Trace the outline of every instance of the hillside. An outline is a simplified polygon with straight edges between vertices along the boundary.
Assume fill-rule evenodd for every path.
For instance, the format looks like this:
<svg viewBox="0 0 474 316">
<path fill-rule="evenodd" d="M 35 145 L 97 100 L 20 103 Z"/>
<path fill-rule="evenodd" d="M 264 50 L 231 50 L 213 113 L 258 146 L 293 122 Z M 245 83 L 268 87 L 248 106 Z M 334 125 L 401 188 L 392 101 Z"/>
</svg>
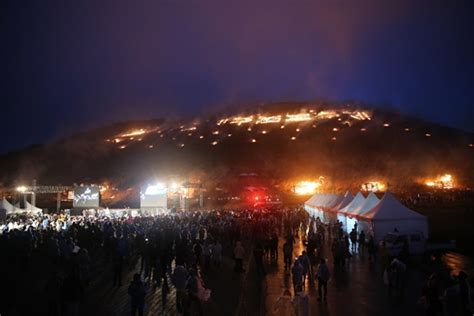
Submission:
<svg viewBox="0 0 474 316">
<path fill-rule="evenodd" d="M 254 173 L 278 188 L 298 179 L 313 179 L 322 176 L 326 179 L 326 187 L 333 190 L 356 189 L 364 182 L 373 180 L 382 181 L 395 190 L 402 190 L 421 183 L 426 178 L 446 173 L 454 174 L 458 185 L 472 187 L 474 180 L 473 168 L 474 136 L 466 132 L 419 120 L 415 118 L 386 111 L 352 105 L 344 105 L 300 103 L 280 103 L 261 106 L 239 113 L 223 113 L 186 120 L 163 119 L 120 123 L 93 130 L 49 144 L 35 146 L 0 156 L 1 175 L 0 180 L 5 188 L 36 179 L 43 184 L 101 183 L 106 181 L 122 188 L 134 187 L 158 179 L 176 178 L 182 181 L 201 181 L 209 190 L 218 186 L 230 187 L 235 184 L 242 173 Z"/>
</svg>

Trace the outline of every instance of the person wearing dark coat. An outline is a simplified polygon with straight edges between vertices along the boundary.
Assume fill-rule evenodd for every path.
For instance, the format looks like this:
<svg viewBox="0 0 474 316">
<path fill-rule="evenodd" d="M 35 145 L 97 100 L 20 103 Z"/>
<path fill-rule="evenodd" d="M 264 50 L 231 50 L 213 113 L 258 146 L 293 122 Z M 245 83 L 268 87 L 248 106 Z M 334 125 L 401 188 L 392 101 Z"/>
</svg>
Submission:
<svg viewBox="0 0 474 316">
<path fill-rule="evenodd" d="M 130 284 L 128 288 L 128 293 L 131 298 L 131 315 L 134 316 L 138 314 L 138 316 L 143 316 L 144 310 L 144 303 L 146 292 L 145 286 L 141 280 L 140 274 L 136 273 L 133 278 L 133 280 Z"/>
</svg>

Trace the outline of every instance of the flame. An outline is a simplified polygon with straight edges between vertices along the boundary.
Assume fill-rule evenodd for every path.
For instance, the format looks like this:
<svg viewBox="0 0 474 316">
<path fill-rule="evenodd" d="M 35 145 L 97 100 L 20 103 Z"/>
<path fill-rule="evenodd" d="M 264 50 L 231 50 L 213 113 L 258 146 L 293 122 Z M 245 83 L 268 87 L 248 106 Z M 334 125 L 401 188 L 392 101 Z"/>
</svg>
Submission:
<svg viewBox="0 0 474 316">
<path fill-rule="evenodd" d="M 451 174 L 444 174 L 446 175 L 439 176 L 435 179 L 430 179 L 426 180 L 424 184 L 429 187 L 433 187 L 441 189 L 453 189 L 454 187 L 454 180 Z"/>
<path fill-rule="evenodd" d="M 348 115 L 354 119 L 357 120 L 371 120 L 371 115 L 366 111 L 350 111 L 346 110 L 341 113 Z"/>
<path fill-rule="evenodd" d="M 322 111 L 317 113 L 316 118 L 324 120 L 325 119 L 329 119 L 336 118 L 340 116 L 337 111 L 331 110 L 327 110 L 329 111 Z"/>
<path fill-rule="evenodd" d="M 235 124 L 239 125 L 247 123 L 251 123 L 252 122 L 254 118 L 253 115 L 252 116 L 242 117 L 234 117 L 230 119 L 230 124 Z"/>
<path fill-rule="evenodd" d="M 143 135 L 143 134 L 147 133 L 147 130 L 142 128 L 143 129 L 139 129 L 133 130 L 129 132 L 122 134 L 121 137 L 127 137 Z"/>
<path fill-rule="evenodd" d="M 307 195 L 314 194 L 319 187 L 321 186 L 321 182 L 313 181 L 299 181 L 294 187 L 294 192 L 298 195 Z"/>
<path fill-rule="evenodd" d="M 361 185 L 361 189 L 364 191 L 369 192 L 373 192 L 384 191 L 386 186 L 385 185 L 385 184 L 379 181 L 369 181 Z"/>
<path fill-rule="evenodd" d="M 279 123 L 281 120 L 281 115 L 267 116 L 261 116 L 259 115 L 256 121 L 256 124 L 264 124 L 275 123 Z"/>
<path fill-rule="evenodd" d="M 308 113 L 302 113 L 298 114 L 286 114 L 285 122 L 297 122 L 308 121 L 312 119 L 311 115 Z"/>
</svg>

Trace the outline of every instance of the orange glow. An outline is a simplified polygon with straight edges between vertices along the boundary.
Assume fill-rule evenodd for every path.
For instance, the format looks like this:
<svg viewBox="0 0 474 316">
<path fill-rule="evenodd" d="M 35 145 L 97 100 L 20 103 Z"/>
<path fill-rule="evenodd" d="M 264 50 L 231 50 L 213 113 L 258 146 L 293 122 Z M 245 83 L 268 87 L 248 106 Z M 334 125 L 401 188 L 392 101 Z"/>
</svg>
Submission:
<svg viewBox="0 0 474 316">
<path fill-rule="evenodd" d="M 442 189 L 453 189 L 454 187 L 454 180 L 451 174 L 446 174 L 433 179 L 429 179 L 424 182 L 425 185 L 429 187 L 437 188 Z"/>
<path fill-rule="evenodd" d="M 385 184 L 379 181 L 369 181 L 361 185 L 361 190 L 362 190 L 366 192 L 375 192 L 384 191 L 385 189 Z"/>
<path fill-rule="evenodd" d="M 256 143 L 256 139 L 251 139 L 252 144 L 253 143 Z"/>
<path fill-rule="evenodd" d="M 264 124 L 275 123 L 279 123 L 281 120 L 281 115 L 276 115 L 274 116 L 259 116 L 256 121 L 256 124 Z"/>
<path fill-rule="evenodd" d="M 126 137 L 142 135 L 148 132 L 146 131 L 148 130 L 142 129 L 136 129 L 121 135 L 121 137 Z"/>
<path fill-rule="evenodd" d="M 235 117 L 230 120 L 230 124 L 235 124 L 240 125 L 245 123 L 249 123 L 253 121 L 253 116 L 249 116 L 245 117 Z"/>
<path fill-rule="evenodd" d="M 297 122 L 308 121 L 312 119 L 311 115 L 308 113 L 301 113 L 299 114 L 287 114 L 285 120 L 285 122 Z"/>
<path fill-rule="evenodd" d="M 316 116 L 317 119 L 329 119 L 336 118 L 340 116 L 337 111 L 331 110 L 327 111 L 323 111 L 319 112 Z"/>
<path fill-rule="evenodd" d="M 321 182 L 311 181 L 302 181 L 297 183 L 294 187 L 294 192 L 298 195 L 307 195 L 314 194 L 319 187 L 321 186 Z"/>
<path fill-rule="evenodd" d="M 260 133 L 265 134 L 267 134 L 267 132 L 268 131 L 264 130 Z"/>
<path fill-rule="evenodd" d="M 335 127 L 335 128 L 332 129 L 332 131 L 337 132 L 339 131 L 339 129 Z"/>
<path fill-rule="evenodd" d="M 291 137 L 291 139 L 292 141 L 296 140 L 296 137 L 292 136 L 294 137 Z"/>
<path fill-rule="evenodd" d="M 286 127 L 283 125 L 281 125 L 280 128 L 283 129 Z"/>
</svg>

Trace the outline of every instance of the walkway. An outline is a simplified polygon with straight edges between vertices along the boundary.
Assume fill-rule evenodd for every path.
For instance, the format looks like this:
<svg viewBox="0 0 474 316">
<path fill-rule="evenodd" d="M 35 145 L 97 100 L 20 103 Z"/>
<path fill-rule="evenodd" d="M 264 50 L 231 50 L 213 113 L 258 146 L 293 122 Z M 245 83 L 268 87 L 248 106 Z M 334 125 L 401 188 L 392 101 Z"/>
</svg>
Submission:
<svg viewBox="0 0 474 316">
<path fill-rule="evenodd" d="M 387 287 L 383 283 L 381 270 L 377 264 L 371 264 L 366 256 L 358 254 L 351 258 L 346 266 L 346 271 L 334 271 L 333 261 L 330 249 L 326 245 L 323 254 L 328 260 L 328 265 L 332 275 L 328 287 L 328 295 L 327 302 L 317 302 L 317 281 L 313 286 L 306 283 L 305 289 L 310 295 L 311 315 L 413 315 L 416 311 L 416 302 L 421 294 L 421 288 L 425 279 L 422 273 L 409 268 L 406 274 L 406 289 L 402 300 L 393 303 L 389 303 Z M 284 272 L 283 254 L 281 250 L 284 240 L 280 238 L 279 247 L 279 256 L 277 264 L 267 264 L 267 276 L 264 282 L 266 290 L 265 297 L 266 315 L 273 315 L 273 307 L 285 288 L 289 288 L 293 296 L 293 289 L 290 271 Z M 299 256 L 304 249 L 301 240 L 297 239 L 294 246 L 294 257 Z"/>
</svg>

